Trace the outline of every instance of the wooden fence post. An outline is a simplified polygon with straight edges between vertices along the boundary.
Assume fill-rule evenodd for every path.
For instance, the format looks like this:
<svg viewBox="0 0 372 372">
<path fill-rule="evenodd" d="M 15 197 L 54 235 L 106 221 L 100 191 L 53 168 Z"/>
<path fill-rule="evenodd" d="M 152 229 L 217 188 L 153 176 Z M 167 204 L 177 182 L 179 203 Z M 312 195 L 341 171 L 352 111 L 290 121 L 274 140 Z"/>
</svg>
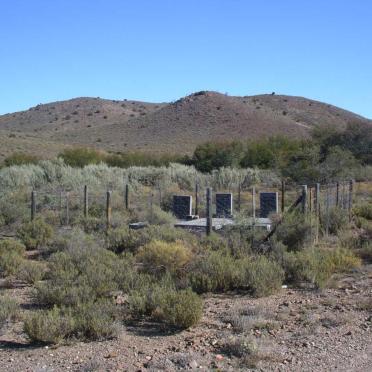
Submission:
<svg viewBox="0 0 372 372">
<path fill-rule="evenodd" d="M 238 190 L 238 212 L 242 211 L 241 210 L 241 183 L 239 179 Z"/>
<path fill-rule="evenodd" d="M 212 190 L 209 186 L 206 191 L 206 234 L 208 237 L 211 233 L 212 229 L 212 222 L 213 224 L 212 217 Z"/>
<path fill-rule="evenodd" d="M 128 210 L 129 208 L 129 186 L 127 183 L 125 186 L 125 209 Z"/>
<path fill-rule="evenodd" d="M 308 194 L 307 185 L 302 185 L 302 199 L 301 203 L 302 207 L 302 213 L 305 214 L 307 213 L 307 196 Z"/>
<path fill-rule="evenodd" d="M 150 214 L 150 219 L 149 217 L 150 221 L 148 222 L 152 223 L 153 219 L 153 192 L 151 191 L 149 198 L 149 202 Z"/>
<path fill-rule="evenodd" d="M 199 203 L 198 196 L 199 186 L 197 182 L 195 184 L 195 215 L 198 215 L 198 206 L 199 208 L 198 203 Z"/>
<path fill-rule="evenodd" d="M 111 213 L 112 209 L 111 204 L 111 191 L 107 191 L 106 194 L 106 227 L 107 231 L 110 229 L 111 225 Z"/>
<path fill-rule="evenodd" d="M 329 209 L 330 205 L 329 200 L 329 187 L 330 186 L 326 185 L 326 234 L 328 237 L 329 231 L 329 221 Z"/>
<path fill-rule="evenodd" d="M 33 190 L 31 194 L 31 221 L 33 221 L 35 219 L 36 215 L 36 192 Z"/>
<path fill-rule="evenodd" d="M 284 213 L 285 205 L 285 182 L 286 181 L 282 180 L 281 189 L 281 212 Z"/>
<path fill-rule="evenodd" d="M 349 221 L 350 223 L 352 218 L 352 214 L 353 196 L 353 180 L 350 180 L 349 183 L 349 190 L 348 207 L 349 217 Z"/>
<path fill-rule="evenodd" d="M 255 224 L 256 214 L 256 193 L 255 186 L 253 186 L 252 189 L 252 211 L 253 225 Z"/>
<path fill-rule="evenodd" d="M 69 213 L 69 192 L 66 192 L 66 225 L 69 225 L 70 218 Z"/>
<path fill-rule="evenodd" d="M 88 208 L 89 210 L 88 201 L 88 188 L 86 184 L 84 187 L 84 217 L 87 218 L 88 216 Z"/>
</svg>

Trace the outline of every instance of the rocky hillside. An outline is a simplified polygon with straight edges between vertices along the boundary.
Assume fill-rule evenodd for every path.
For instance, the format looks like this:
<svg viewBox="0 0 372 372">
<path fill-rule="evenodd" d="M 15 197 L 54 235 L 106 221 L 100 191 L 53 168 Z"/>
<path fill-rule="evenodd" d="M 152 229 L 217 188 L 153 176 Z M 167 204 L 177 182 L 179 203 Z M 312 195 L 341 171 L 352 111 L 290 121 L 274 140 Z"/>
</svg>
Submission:
<svg viewBox="0 0 372 372">
<path fill-rule="evenodd" d="M 332 125 L 343 129 L 349 122 L 370 121 L 362 117 L 331 105 L 304 98 L 271 94 L 254 96 L 234 97 L 212 92 L 199 92 L 170 103 L 149 103 L 125 100 L 121 101 L 96 98 L 79 98 L 46 104 L 41 104 L 26 111 L 0 116 L 0 142 L 2 146 L 1 157 L 15 149 L 36 152 L 40 141 L 46 145 L 38 151 L 46 155 L 51 155 L 65 145 L 77 144 L 90 145 L 112 151 L 138 150 L 150 152 L 191 153 L 197 144 L 210 140 L 219 141 L 254 139 L 279 134 L 295 137 L 306 137 L 314 125 Z M 12 145 L 8 144 L 8 137 Z"/>
</svg>

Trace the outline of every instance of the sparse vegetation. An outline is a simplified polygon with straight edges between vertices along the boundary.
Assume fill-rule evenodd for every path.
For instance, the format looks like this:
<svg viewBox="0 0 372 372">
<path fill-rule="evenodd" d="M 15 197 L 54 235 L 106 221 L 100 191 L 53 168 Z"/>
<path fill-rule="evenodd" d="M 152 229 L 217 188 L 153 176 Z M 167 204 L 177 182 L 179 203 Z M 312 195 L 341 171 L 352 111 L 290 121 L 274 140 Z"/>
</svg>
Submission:
<svg viewBox="0 0 372 372">
<path fill-rule="evenodd" d="M 37 249 L 44 246 L 52 240 L 54 233 L 53 228 L 49 225 L 42 219 L 38 218 L 33 221 L 25 223 L 18 229 L 17 234 L 18 238 L 23 242 L 27 249 Z"/>
</svg>

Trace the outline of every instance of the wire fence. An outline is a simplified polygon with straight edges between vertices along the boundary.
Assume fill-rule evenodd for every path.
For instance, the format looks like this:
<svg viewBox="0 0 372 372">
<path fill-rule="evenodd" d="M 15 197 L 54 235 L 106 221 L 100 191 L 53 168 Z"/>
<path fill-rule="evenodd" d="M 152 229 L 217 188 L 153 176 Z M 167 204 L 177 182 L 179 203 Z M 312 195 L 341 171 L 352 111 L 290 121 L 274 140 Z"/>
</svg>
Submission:
<svg viewBox="0 0 372 372">
<path fill-rule="evenodd" d="M 280 186 L 260 184 L 255 186 L 245 185 L 244 182 L 233 185 L 228 185 L 215 190 L 210 190 L 210 201 L 207 194 L 208 185 L 201 184 L 195 180 L 193 189 L 183 189 L 173 184 L 168 185 L 160 183 L 136 186 L 123 182 L 122 188 L 110 189 L 103 189 L 86 185 L 79 190 L 49 189 L 33 190 L 25 202 L 26 206 L 30 209 L 30 218 L 34 219 L 39 215 L 49 214 L 49 220 L 58 225 L 68 226 L 81 219 L 94 218 L 100 221 L 102 226 L 109 229 L 113 222 L 113 214 L 119 219 L 126 215 L 130 215 L 129 222 L 137 222 L 156 223 L 156 215 L 162 211 L 177 216 L 174 196 L 187 196 L 188 203 L 184 217 L 178 215 L 178 219 L 205 219 L 208 226 L 208 217 L 212 219 L 209 223 L 213 225 L 213 218 L 235 220 L 240 217 L 251 217 L 255 221 L 259 218 L 265 218 L 274 213 L 284 217 L 286 213 L 299 208 L 314 224 L 319 226 L 320 220 L 325 227 L 325 233 L 328 234 L 332 216 L 332 210 L 336 208 L 347 211 L 350 219 L 352 209 L 355 190 L 359 189 L 358 184 L 350 180 L 345 180 L 330 184 L 295 185 L 282 182 Z M 265 197 L 269 197 L 269 204 L 265 205 Z M 319 236 L 319 227 L 315 235 Z"/>
</svg>

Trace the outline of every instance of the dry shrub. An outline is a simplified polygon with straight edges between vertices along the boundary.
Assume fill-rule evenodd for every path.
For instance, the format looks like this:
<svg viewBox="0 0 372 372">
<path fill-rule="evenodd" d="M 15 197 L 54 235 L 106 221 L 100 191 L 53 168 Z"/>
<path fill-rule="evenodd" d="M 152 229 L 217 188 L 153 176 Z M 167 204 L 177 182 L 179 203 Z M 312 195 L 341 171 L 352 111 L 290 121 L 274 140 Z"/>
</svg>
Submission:
<svg viewBox="0 0 372 372">
<path fill-rule="evenodd" d="M 247 336 L 234 336 L 227 339 L 222 346 L 221 352 L 231 357 L 235 357 L 240 359 L 240 363 L 247 367 L 252 368 L 256 368 L 258 362 L 260 358 L 259 353 L 259 348 L 257 343 L 255 339 L 251 337 Z"/>
<path fill-rule="evenodd" d="M 219 251 L 213 251 L 206 253 L 208 254 L 195 257 L 189 271 L 189 281 L 193 289 L 198 293 L 222 291 L 227 291 L 241 286 L 243 273 L 241 267 L 240 268 L 242 262 L 235 259 L 230 255 Z"/>
<path fill-rule="evenodd" d="M 273 261 L 272 261 L 265 256 L 259 255 L 254 258 L 249 264 L 246 268 L 245 273 L 245 281 L 246 283 L 252 291 L 254 295 L 258 297 L 267 296 L 277 291 L 281 288 L 284 277 L 284 272 L 280 265 Z"/>
<path fill-rule="evenodd" d="M 18 229 L 17 234 L 18 238 L 24 243 L 27 249 L 37 249 L 44 246 L 52 240 L 54 232 L 51 226 L 46 223 L 43 219 L 39 218 L 33 221 L 25 223 Z"/>
<path fill-rule="evenodd" d="M 55 344 L 61 343 L 66 338 L 72 334 L 75 325 L 75 321 L 70 314 L 65 313 L 57 307 L 55 307 L 50 310 L 37 311 L 30 314 L 25 318 L 24 325 L 24 330 L 31 341 L 36 342 Z"/>
<path fill-rule="evenodd" d="M 19 307 L 18 308 L 18 304 L 16 300 L 7 296 L 0 296 L 0 330 L 1 330 L 7 321 L 13 319 L 17 316 Z"/>
<path fill-rule="evenodd" d="M 203 303 L 200 297 L 189 289 L 177 291 L 169 292 L 165 297 L 165 303 L 162 309 L 163 314 L 163 318 L 167 323 L 180 328 L 185 329 L 190 327 L 198 323 L 202 316 Z"/>
<path fill-rule="evenodd" d="M 108 300 L 101 300 L 94 302 L 82 303 L 72 310 L 73 317 L 75 322 L 74 333 L 79 339 L 94 340 L 100 340 L 114 338 L 118 333 L 118 328 L 115 322 L 116 318 L 116 309 L 113 303 Z"/>
<path fill-rule="evenodd" d="M 313 248 L 298 252 L 291 252 L 286 254 L 284 258 L 284 267 L 288 279 L 294 282 L 308 281 L 314 284 L 316 288 L 322 288 L 326 286 L 333 273 L 346 271 L 360 266 L 361 262 L 359 258 L 354 255 L 351 251 L 343 248 L 331 249 Z"/>
<path fill-rule="evenodd" d="M 372 203 L 365 203 L 365 204 L 358 206 L 353 209 L 353 211 L 356 216 L 364 218 L 368 220 L 372 220 Z"/>
<path fill-rule="evenodd" d="M 18 270 L 17 274 L 17 278 L 29 284 L 34 284 L 38 282 L 43 279 L 44 276 L 46 271 L 45 265 L 39 262 L 27 260 L 23 260 L 23 261 Z"/>
<path fill-rule="evenodd" d="M 306 246 L 310 242 L 311 234 L 311 226 L 309 221 L 300 213 L 293 213 L 286 216 L 282 224 L 279 225 L 276 232 L 277 238 L 280 241 L 291 251 L 296 251 L 300 250 Z"/>
<path fill-rule="evenodd" d="M 15 240 L 8 239 L 0 241 L 0 275 L 5 276 L 15 275 L 18 271 L 23 261 L 23 255 L 25 251 L 25 246 L 19 242 Z"/>
<path fill-rule="evenodd" d="M 142 264 L 145 271 L 146 272 L 157 275 L 165 272 L 169 272 L 175 275 L 180 274 L 180 273 L 190 261 L 192 254 L 191 250 L 182 242 L 178 241 L 171 243 L 155 240 L 140 249 L 136 257 L 138 262 Z"/>
</svg>

